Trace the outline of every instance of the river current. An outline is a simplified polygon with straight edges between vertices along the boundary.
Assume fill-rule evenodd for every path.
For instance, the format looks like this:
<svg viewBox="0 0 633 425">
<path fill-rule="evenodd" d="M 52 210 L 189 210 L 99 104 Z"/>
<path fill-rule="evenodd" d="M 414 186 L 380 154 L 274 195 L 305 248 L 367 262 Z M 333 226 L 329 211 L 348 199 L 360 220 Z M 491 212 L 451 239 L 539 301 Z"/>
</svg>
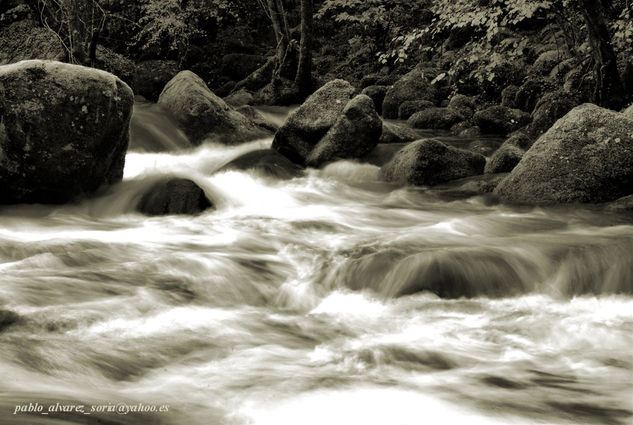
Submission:
<svg viewBox="0 0 633 425">
<path fill-rule="evenodd" d="M 554 424 L 631 424 L 633 415 L 633 227 L 631 219 L 585 207 L 516 209 L 497 204 L 483 197 L 448 196 L 436 189 L 399 187 L 379 182 L 377 166 L 341 161 L 291 180 L 280 180 L 251 171 L 215 171 L 244 152 L 270 147 L 271 139 L 230 147 L 207 143 L 195 149 L 156 107 L 138 104 L 135 112 L 132 147 L 127 156 L 124 181 L 100 196 L 77 205 L 3 207 L 0 216 L 0 424 L 168 424 L 291 425 Z M 145 189 L 165 175 L 183 176 L 198 182 L 217 208 L 197 216 L 145 217 L 133 211 Z M 264 111 L 272 119 L 282 122 L 284 112 Z"/>
</svg>

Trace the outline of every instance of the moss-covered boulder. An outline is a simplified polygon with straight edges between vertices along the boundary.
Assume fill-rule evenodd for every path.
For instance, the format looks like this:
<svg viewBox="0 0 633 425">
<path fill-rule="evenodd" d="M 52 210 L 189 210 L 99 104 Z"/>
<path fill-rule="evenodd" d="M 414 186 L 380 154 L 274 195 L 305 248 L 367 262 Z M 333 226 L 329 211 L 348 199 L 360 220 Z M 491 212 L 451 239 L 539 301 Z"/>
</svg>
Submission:
<svg viewBox="0 0 633 425">
<path fill-rule="evenodd" d="M 0 65 L 3 65 L 31 59 L 54 60 L 63 60 L 66 56 L 66 52 L 62 44 L 57 36 L 53 32 L 38 26 L 35 21 L 27 20 L 19 21 L 5 27 L 0 26 Z"/>
<path fill-rule="evenodd" d="M 308 158 L 307 164 L 316 167 L 336 159 L 345 159 L 358 158 L 368 153 L 378 144 L 382 131 L 382 122 L 375 109 L 373 101 L 367 96 L 361 94 L 352 99 L 346 106 L 341 115 L 333 126 L 313 149 Z"/>
<path fill-rule="evenodd" d="M 133 103 L 133 91 L 114 75 L 96 69 L 55 62 L 33 60 L 0 67 L 0 203 L 65 203 L 96 192 L 101 186 L 121 181 L 125 158 L 129 140 L 129 127 Z"/>
<path fill-rule="evenodd" d="M 507 134 L 517 130 L 523 127 L 531 122 L 531 115 L 518 109 L 513 109 L 498 105 L 499 106 L 492 106 L 483 110 L 479 111 L 474 114 L 473 120 L 479 127 L 483 133 L 492 134 Z"/>
<path fill-rule="evenodd" d="M 411 101 L 406 101 L 401 104 L 398 111 L 398 118 L 401 120 L 407 120 L 413 115 L 418 112 L 431 108 L 435 106 L 433 102 L 426 100 L 413 100 Z"/>
<path fill-rule="evenodd" d="M 202 188 L 192 181 L 187 179 L 173 177 L 164 179 L 157 182 L 153 185 L 144 193 L 136 207 L 137 211 L 145 215 L 154 216 L 184 214 L 193 215 L 198 214 L 206 210 L 213 208 L 213 204 L 206 196 Z"/>
<path fill-rule="evenodd" d="M 158 104 L 163 106 L 174 118 L 180 127 L 194 144 L 201 144 L 204 140 L 225 144 L 238 144 L 270 136 L 268 131 L 260 127 L 228 105 L 211 91 L 200 77 L 189 71 L 182 71 L 175 76 L 165 87 L 158 100 Z"/>
<path fill-rule="evenodd" d="M 608 202 L 633 193 L 633 120 L 620 113 L 598 107 L 592 104 L 585 104 L 575 108 L 562 118 L 546 133 L 535 142 L 512 172 L 497 188 L 495 192 L 503 201 L 522 204 L 587 203 Z"/>
<path fill-rule="evenodd" d="M 398 112 L 401 104 L 406 101 L 417 100 L 427 100 L 435 103 L 437 95 L 437 89 L 434 85 L 430 84 L 435 75 L 432 71 L 423 69 L 418 67 L 409 72 L 400 79 L 390 88 L 386 94 L 383 102 L 382 117 L 392 119 L 398 118 Z"/>
<path fill-rule="evenodd" d="M 525 130 L 530 137 L 535 140 L 547 131 L 558 120 L 579 104 L 577 98 L 569 93 L 561 91 L 555 91 L 546 94 L 539 100 L 532 114 L 532 121 Z"/>
<path fill-rule="evenodd" d="M 433 107 L 418 112 L 412 115 L 407 122 L 411 127 L 421 129 L 441 129 L 448 130 L 456 124 L 465 120 L 465 117 L 458 112 L 450 108 L 445 108 Z"/>
<path fill-rule="evenodd" d="M 420 185 L 434 185 L 474 175 L 479 175 L 483 173 L 486 160 L 484 156 L 473 152 L 452 147 L 432 139 L 427 139 L 411 143 L 402 149 L 386 164 L 381 169 L 381 176 L 387 181 L 401 184 Z"/>
<path fill-rule="evenodd" d="M 351 84 L 343 80 L 333 80 L 322 87 L 314 93 L 297 109 L 290 115 L 284 124 L 275 135 L 272 147 L 295 163 L 304 164 L 313 149 L 337 121 L 349 101 L 353 96 L 355 89 Z"/>
</svg>

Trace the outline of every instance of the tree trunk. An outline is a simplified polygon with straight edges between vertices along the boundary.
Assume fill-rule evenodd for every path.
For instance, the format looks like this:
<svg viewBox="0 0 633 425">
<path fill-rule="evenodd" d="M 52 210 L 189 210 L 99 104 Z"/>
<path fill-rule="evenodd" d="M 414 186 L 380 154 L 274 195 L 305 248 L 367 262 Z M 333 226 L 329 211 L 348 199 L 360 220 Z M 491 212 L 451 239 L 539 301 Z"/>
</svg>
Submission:
<svg viewBox="0 0 633 425">
<path fill-rule="evenodd" d="M 623 88 L 617 66 L 617 57 L 611 44 L 611 40 L 604 14 L 604 6 L 601 0 L 582 0 L 582 13 L 586 23 L 595 64 L 596 87 L 592 101 L 601 106 L 619 109 L 623 104 L 622 92 Z"/>
<path fill-rule="evenodd" d="M 311 49 L 313 33 L 313 0 L 301 0 L 301 37 L 299 51 L 299 59 L 297 72 L 295 82 L 301 95 L 306 95 L 312 90 L 312 77 L 311 73 L 312 67 L 312 54 Z"/>
<path fill-rule="evenodd" d="M 279 8 L 276 0 L 267 0 L 267 5 L 270 13 L 270 17 L 274 33 L 277 41 L 276 52 L 277 66 L 273 74 L 273 79 L 278 78 L 288 46 L 289 39 L 283 23 L 285 18 L 283 17 L 282 12 Z"/>
</svg>

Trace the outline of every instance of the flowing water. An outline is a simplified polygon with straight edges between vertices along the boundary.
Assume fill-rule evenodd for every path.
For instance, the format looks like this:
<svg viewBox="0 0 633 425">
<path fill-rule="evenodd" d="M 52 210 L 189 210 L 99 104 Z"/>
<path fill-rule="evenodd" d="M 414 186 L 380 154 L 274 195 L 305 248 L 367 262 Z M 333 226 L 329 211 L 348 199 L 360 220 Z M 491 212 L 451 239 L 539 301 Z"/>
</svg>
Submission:
<svg viewBox="0 0 633 425">
<path fill-rule="evenodd" d="M 479 197 L 447 199 L 437 191 L 423 188 L 400 188 L 379 182 L 377 167 L 342 161 L 291 180 L 278 180 L 249 171 L 213 172 L 242 153 L 270 146 L 270 139 L 231 148 L 208 144 L 193 149 L 156 106 L 137 104 L 132 147 L 127 159 L 124 181 L 101 196 L 78 205 L 58 207 L 22 206 L 3 208 L 0 217 L 0 424 L 368 424 L 629 424 L 633 416 L 633 227 L 629 219 L 584 208 L 512 209 Z M 145 217 L 133 211 L 138 200 L 156 179 L 166 175 L 184 176 L 198 182 L 218 208 L 198 216 Z"/>
</svg>

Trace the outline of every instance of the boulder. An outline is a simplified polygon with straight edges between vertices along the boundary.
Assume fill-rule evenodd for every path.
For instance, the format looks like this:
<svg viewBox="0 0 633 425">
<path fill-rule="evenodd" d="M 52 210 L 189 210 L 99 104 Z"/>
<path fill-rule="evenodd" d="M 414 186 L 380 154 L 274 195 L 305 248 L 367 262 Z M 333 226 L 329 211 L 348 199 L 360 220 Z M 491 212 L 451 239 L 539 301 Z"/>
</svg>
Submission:
<svg viewBox="0 0 633 425">
<path fill-rule="evenodd" d="M 382 117 L 392 119 L 397 118 L 400 105 L 405 101 L 414 100 L 427 100 L 432 102 L 436 101 L 437 88 L 429 83 L 434 77 L 433 73 L 420 68 L 415 68 L 400 79 L 387 91 L 383 102 Z"/>
<path fill-rule="evenodd" d="M 420 185 L 434 185 L 470 176 L 479 175 L 483 173 L 486 160 L 484 156 L 468 151 L 452 147 L 435 140 L 428 139 L 414 142 L 401 149 L 391 160 L 381 168 L 381 176 L 387 181 L 401 184 Z"/>
<path fill-rule="evenodd" d="M 386 85 L 372 85 L 365 87 L 360 94 L 364 94 L 368 96 L 373 100 L 376 110 L 382 112 L 382 107 L 385 96 L 390 87 Z"/>
<path fill-rule="evenodd" d="M 135 94 L 140 95 L 153 102 L 157 101 L 161 92 L 165 86 L 179 71 L 179 67 L 177 62 L 172 60 L 146 60 L 138 63 L 136 67 L 136 73 L 134 77 L 134 82 L 133 87 Z"/>
<path fill-rule="evenodd" d="M 144 193 L 136 207 L 137 211 L 143 214 L 151 216 L 155 216 L 179 214 L 186 214 L 195 215 L 213 207 L 213 205 L 209 200 L 202 189 L 195 183 L 189 179 L 177 178 L 174 177 L 161 180 L 157 182 Z"/>
<path fill-rule="evenodd" d="M 633 119 L 633 105 L 631 105 L 623 111 L 623 114 L 627 117 L 631 119 Z"/>
<path fill-rule="evenodd" d="M 474 122 L 479 126 L 483 133 L 494 134 L 507 134 L 517 130 L 530 123 L 531 119 L 530 114 L 517 109 L 512 109 L 502 106 L 492 106 L 488 108 L 477 112 L 473 118 Z"/>
<path fill-rule="evenodd" d="M 447 130 L 456 124 L 465 120 L 465 118 L 458 112 L 449 108 L 444 108 L 435 107 L 423 110 L 412 115 L 407 122 L 411 127 L 421 129 L 442 129 Z"/>
<path fill-rule="evenodd" d="M 174 118 L 180 127 L 194 144 L 199 145 L 205 140 L 226 144 L 238 144 L 269 136 L 270 132 L 260 127 L 228 105 L 220 98 L 210 91 L 202 79 L 190 71 L 182 71 L 175 76 L 165 87 L 158 100 L 158 104 L 163 106 Z"/>
<path fill-rule="evenodd" d="M 129 141 L 129 128 L 133 102 L 133 91 L 118 78 L 104 71 L 57 62 L 31 60 L 0 67 L 0 203 L 65 203 L 95 192 L 103 185 L 116 183 L 122 179 L 125 157 Z"/>
<path fill-rule="evenodd" d="M 559 50 L 552 50 L 541 53 L 532 66 L 530 70 L 531 73 L 537 75 L 541 75 L 548 76 L 551 72 L 561 61 L 566 59 L 566 55 Z"/>
<path fill-rule="evenodd" d="M 608 202 L 633 193 L 633 121 L 620 113 L 601 108 L 592 104 L 585 104 L 575 108 L 562 118 L 546 133 L 538 139 L 511 173 L 497 188 L 495 192 L 503 201 L 521 204 L 586 203 Z"/>
<path fill-rule="evenodd" d="M 452 96 L 447 107 L 457 112 L 466 119 L 469 119 L 473 117 L 476 106 L 476 102 L 474 98 L 459 94 Z"/>
<path fill-rule="evenodd" d="M 398 119 L 403 120 L 407 120 L 413 115 L 418 112 L 434 107 L 434 103 L 430 101 L 426 100 L 414 100 L 412 101 L 406 101 L 401 104 L 398 110 Z"/>
<path fill-rule="evenodd" d="M 252 93 L 245 89 L 241 89 L 231 93 L 223 99 L 227 104 L 234 107 L 238 107 L 246 105 L 252 105 L 254 102 L 254 97 Z"/>
<path fill-rule="evenodd" d="M 528 135 L 534 140 L 543 134 L 559 119 L 565 115 L 579 103 L 575 97 L 570 93 L 559 91 L 545 94 L 538 102 L 532 114 L 532 121 L 525 130 Z"/>
<path fill-rule="evenodd" d="M 1 29 L 0 30 L 0 65 L 8 64 L 31 59 L 54 60 L 64 60 L 66 57 L 66 51 L 56 35 L 47 29 L 37 26 L 36 22 L 28 20 L 16 22 Z"/>
<path fill-rule="evenodd" d="M 297 109 L 291 113 L 284 124 L 275 135 L 272 147 L 295 163 L 304 164 L 311 151 L 336 122 L 356 90 L 345 80 L 333 80 L 322 87 L 314 93 Z"/>
<path fill-rule="evenodd" d="M 307 165 L 317 167 L 327 162 L 337 159 L 343 159 L 358 158 L 368 153 L 378 144 L 382 131 L 382 122 L 375 109 L 373 101 L 367 96 L 362 94 L 357 96 L 348 103 L 342 113 L 333 126 L 319 142 L 308 156 Z"/>
<path fill-rule="evenodd" d="M 525 152 L 524 150 L 516 146 L 509 144 L 503 144 L 492 156 L 488 161 L 484 170 L 485 174 L 492 174 L 509 172 L 513 170 L 522 158 Z"/>
<path fill-rule="evenodd" d="M 392 122 L 383 121 L 382 134 L 378 143 L 385 144 L 390 144 L 407 143 L 421 138 L 419 132 L 406 125 Z"/>
<path fill-rule="evenodd" d="M 9 310 L 0 309 L 0 332 L 4 331 L 7 328 L 15 324 L 20 321 L 20 316 L 13 311 Z"/>
<path fill-rule="evenodd" d="M 519 91 L 519 87 L 515 85 L 510 85 L 503 89 L 501 96 L 501 105 L 506 107 L 513 108 L 517 108 L 515 100 L 518 92 Z"/>
<path fill-rule="evenodd" d="M 219 169 L 219 172 L 231 170 L 253 170 L 262 175 L 282 179 L 288 179 L 303 176 L 303 168 L 293 163 L 284 156 L 272 149 L 262 149 L 248 152 L 234 159 Z"/>
<path fill-rule="evenodd" d="M 536 105 L 543 94 L 556 89 L 556 87 L 549 81 L 543 78 L 530 78 L 517 90 L 514 101 L 514 107 L 523 111 L 530 113 L 533 111 Z"/>
</svg>

